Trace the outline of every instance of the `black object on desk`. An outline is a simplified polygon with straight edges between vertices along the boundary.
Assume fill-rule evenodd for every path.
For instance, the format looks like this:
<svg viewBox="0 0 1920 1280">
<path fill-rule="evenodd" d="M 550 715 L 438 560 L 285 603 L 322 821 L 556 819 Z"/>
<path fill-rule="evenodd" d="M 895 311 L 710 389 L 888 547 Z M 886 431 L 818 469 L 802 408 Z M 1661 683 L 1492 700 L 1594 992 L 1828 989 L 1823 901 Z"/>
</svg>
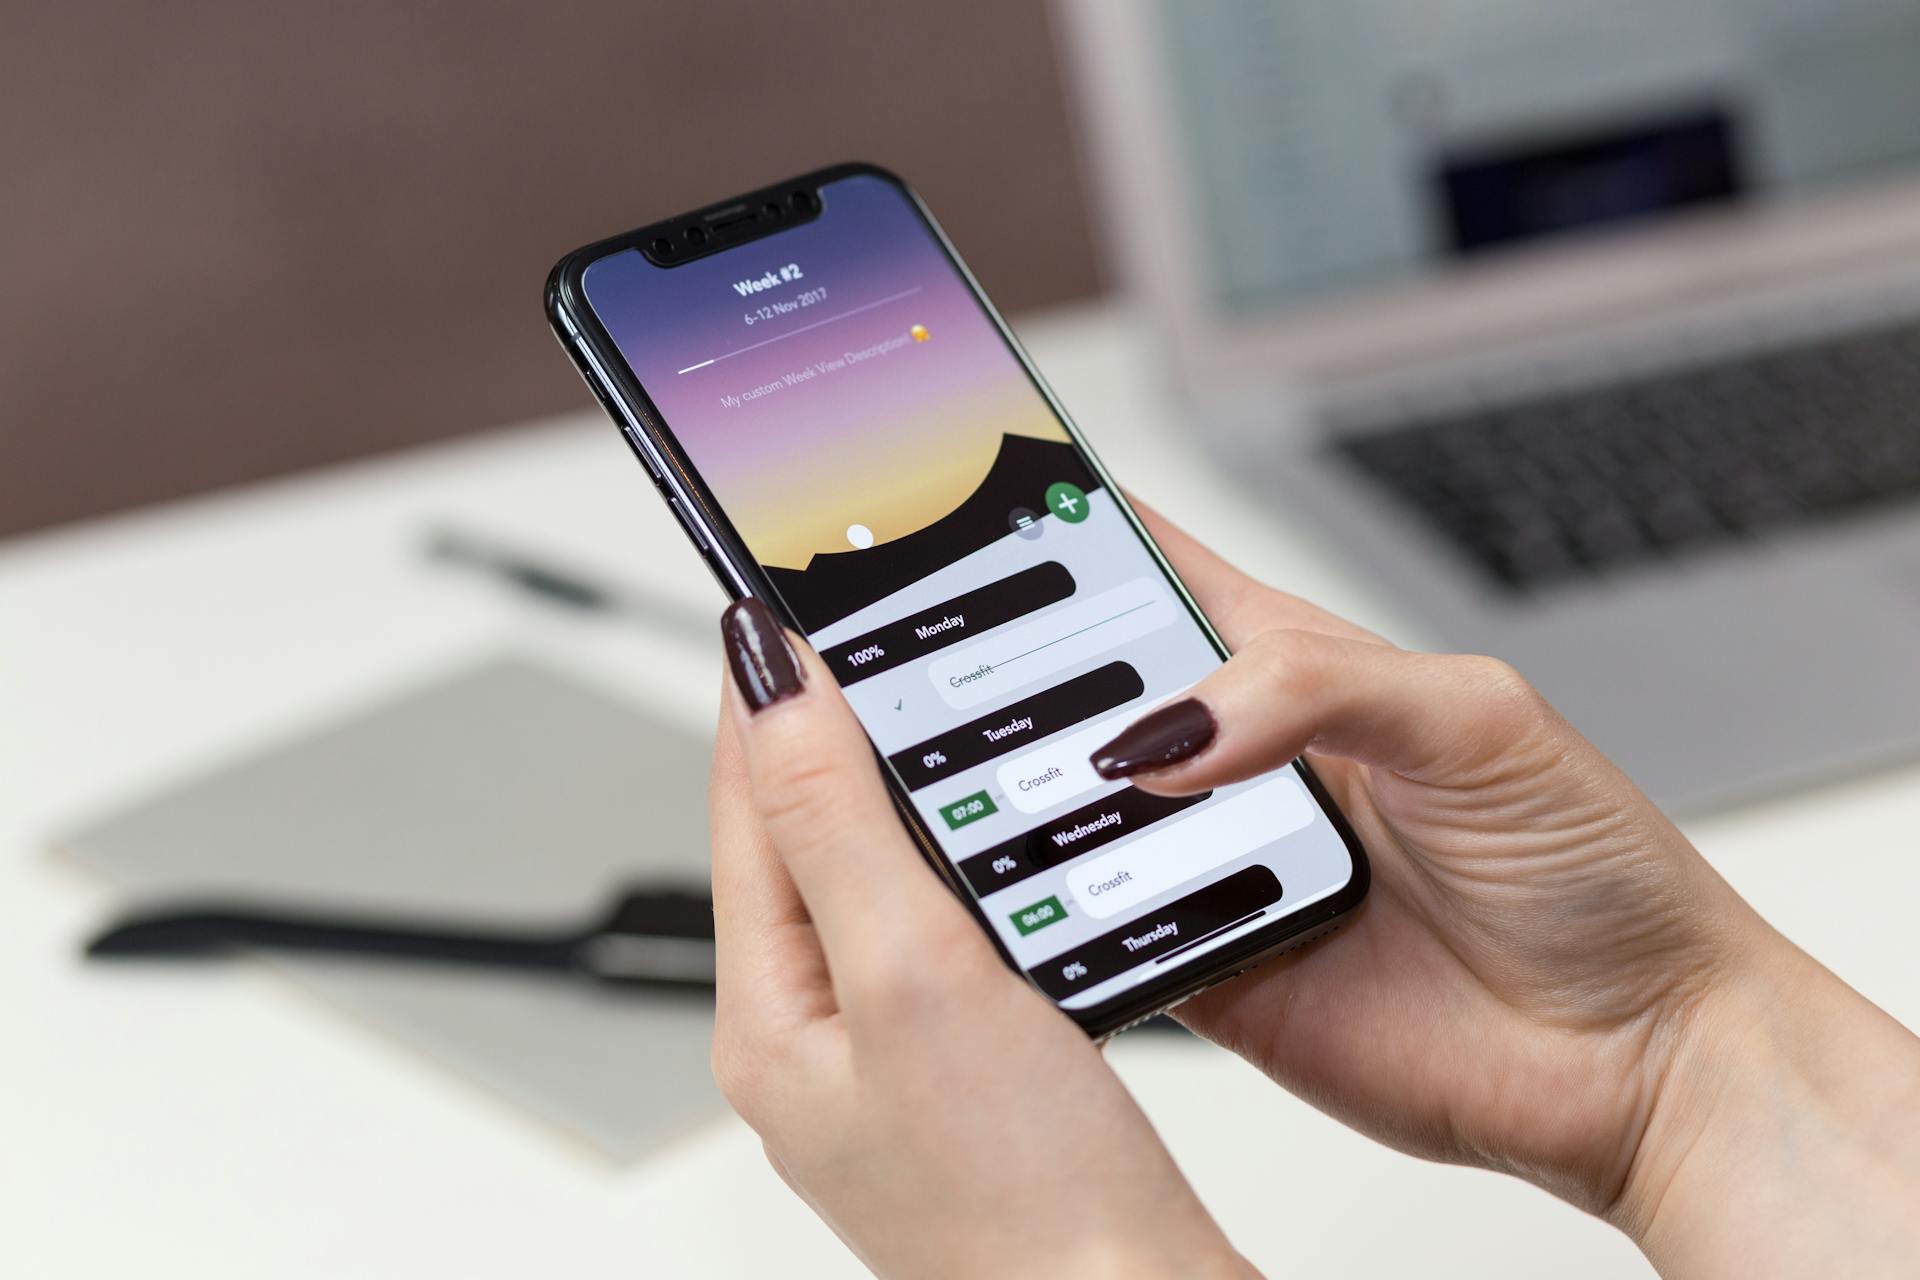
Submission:
<svg viewBox="0 0 1920 1280">
<path fill-rule="evenodd" d="M 209 958 L 247 949 L 306 952 L 574 973 L 613 983 L 656 988 L 711 988 L 714 980 L 713 908 L 708 894 L 672 889 L 652 889 L 627 892 L 606 917 L 571 930 L 533 931 L 416 921 L 332 918 L 267 908 L 206 905 L 140 913 L 111 926 L 87 943 L 86 954 L 91 959 L 166 958 Z"/>
</svg>

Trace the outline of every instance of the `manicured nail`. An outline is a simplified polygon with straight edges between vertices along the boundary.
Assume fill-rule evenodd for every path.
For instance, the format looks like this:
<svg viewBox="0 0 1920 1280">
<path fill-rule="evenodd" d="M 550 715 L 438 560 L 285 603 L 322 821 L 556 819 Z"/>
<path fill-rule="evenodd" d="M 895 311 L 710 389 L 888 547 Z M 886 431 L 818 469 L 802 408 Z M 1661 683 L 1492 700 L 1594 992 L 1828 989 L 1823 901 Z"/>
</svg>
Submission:
<svg viewBox="0 0 1920 1280">
<path fill-rule="evenodd" d="M 1165 768 L 1196 756 L 1214 740 L 1218 728 L 1210 711 L 1198 699 L 1188 698 L 1159 708 L 1134 723 L 1089 757 L 1094 769 L 1104 778 L 1111 780 Z"/>
<path fill-rule="evenodd" d="M 780 624 L 764 604 L 750 596 L 727 607 L 720 622 L 731 675 L 751 710 L 756 712 L 803 690 L 802 670 Z"/>
</svg>

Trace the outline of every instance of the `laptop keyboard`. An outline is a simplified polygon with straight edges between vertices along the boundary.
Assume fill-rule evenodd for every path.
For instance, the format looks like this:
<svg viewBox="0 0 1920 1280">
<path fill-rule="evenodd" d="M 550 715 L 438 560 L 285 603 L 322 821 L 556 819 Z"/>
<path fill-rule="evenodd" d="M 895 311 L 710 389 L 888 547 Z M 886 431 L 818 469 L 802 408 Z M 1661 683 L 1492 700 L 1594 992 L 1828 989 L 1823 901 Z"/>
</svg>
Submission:
<svg viewBox="0 0 1920 1280">
<path fill-rule="evenodd" d="M 1920 319 L 1893 324 L 1504 405 L 1417 420 L 1344 438 L 1336 448 L 1367 475 L 1414 509 L 1501 585 L 1520 591 L 1920 495 Z"/>
</svg>

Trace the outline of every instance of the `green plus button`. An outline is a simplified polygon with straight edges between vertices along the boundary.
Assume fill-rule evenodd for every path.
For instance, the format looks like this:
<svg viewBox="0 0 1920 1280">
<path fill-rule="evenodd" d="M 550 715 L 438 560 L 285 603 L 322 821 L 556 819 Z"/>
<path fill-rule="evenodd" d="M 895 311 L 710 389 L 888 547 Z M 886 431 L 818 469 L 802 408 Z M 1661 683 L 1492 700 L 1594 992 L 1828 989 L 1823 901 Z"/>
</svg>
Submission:
<svg viewBox="0 0 1920 1280">
<path fill-rule="evenodd" d="M 960 800 L 943 805 L 940 811 L 950 829 L 957 829 L 998 812 L 997 808 L 987 792 L 983 790 Z"/>
<path fill-rule="evenodd" d="M 1010 919 L 1020 934 L 1026 936 L 1066 918 L 1066 913 L 1057 896 L 1051 896 L 1012 913 Z"/>
<path fill-rule="evenodd" d="M 1046 489 L 1044 499 L 1047 508 L 1062 521 L 1069 523 L 1078 523 L 1084 520 L 1090 512 L 1086 493 L 1078 487 L 1068 482 L 1055 482 Z"/>
</svg>

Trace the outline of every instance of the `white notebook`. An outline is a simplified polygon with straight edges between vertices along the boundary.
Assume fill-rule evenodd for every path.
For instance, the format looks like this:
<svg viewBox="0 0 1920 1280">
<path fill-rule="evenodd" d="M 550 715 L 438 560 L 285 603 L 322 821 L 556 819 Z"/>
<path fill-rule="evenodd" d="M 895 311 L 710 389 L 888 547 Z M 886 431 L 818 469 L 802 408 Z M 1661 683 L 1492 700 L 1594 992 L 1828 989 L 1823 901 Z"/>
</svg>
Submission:
<svg viewBox="0 0 1920 1280">
<path fill-rule="evenodd" d="M 614 697 L 531 665 L 502 661 L 390 702 L 113 814 L 58 842 L 61 852 L 112 881 L 125 908 L 213 900 L 283 906 L 294 910 L 525 928 L 582 926 L 609 910 L 621 887 L 667 878 L 701 888 L 709 878 L 704 779 L 710 746 Z M 616 1159 L 629 1160 L 724 1109 L 708 1067 L 711 999 L 620 990 L 577 978 L 392 961 L 288 955 L 262 957 L 371 1027 L 441 1062 Z"/>
</svg>

